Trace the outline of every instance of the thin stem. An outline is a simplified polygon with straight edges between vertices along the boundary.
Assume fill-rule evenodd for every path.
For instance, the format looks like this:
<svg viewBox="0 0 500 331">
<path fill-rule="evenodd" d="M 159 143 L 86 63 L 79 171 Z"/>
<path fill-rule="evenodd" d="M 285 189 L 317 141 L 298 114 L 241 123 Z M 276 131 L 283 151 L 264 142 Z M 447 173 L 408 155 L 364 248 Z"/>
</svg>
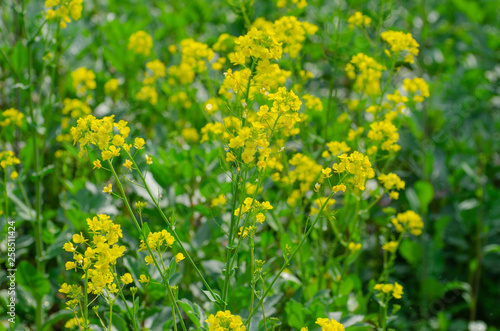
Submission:
<svg viewBox="0 0 500 331">
<path fill-rule="evenodd" d="M 212 295 L 213 297 L 217 297 L 214 292 L 207 282 L 189 254 L 182 243 L 174 228 L 172 224 L 168 219 L 159 205 L 157 200 L 151 192 L 149 187 L 145 179 L 137 165 L 134 159 L 128 151 L 125 151 L 130 158 L 133 163 L 134 168 L 136 169 L 143 183 L 145 188 L 156 207 L 160 214 L 172 233 L 175 239 L 178 243 L 181 250 L 184 255 L 189 261 L 199 276 L 202 282 L 208 290 Z M 127 201 L 128 206 L 128 201 L 123 193 L 124 201 Z M 138 226 L 137 220 L 136 220 L 134 215 L 134 219 Z M 130 208 L 131 215 L 133 214 Z M 114 173 L 114 169 L 112 169 Z M 118 178 L 117 176 L 114 178 Z M 120 185 L 121 188 L 121 182 Z"/>
<path fill-rule="evenodd" d="M 280 276 L 285 269 L 304 243 L 314 228 L 322 212 L 330 199 L 334 193 L 332 190 L 327 199 L 321 207 L 315 219 L 295 250 L 291 254 L 285 261 L 285 262 L 263 294 L 257 305 L 257 306 L 262 305 L 263 301 L 270 291 L 272 287 L 276 281 Z M 252 317 L 256 312 L 257 308 L 253 308 L 248 316 L 246 324 L 248 324 Z"/>
<path fill-rule="evenodd" d="M 137 331 L 137 329 L 136 320 L 134 315 L 130 309 L 128 305 L 122 290 L 122 286 L 117 286 L 119 290 L 119 294 L 122 299 L 124 303 L 131 322 L 132 322 L 133 326 L 135 331 Z M 115 279 L 115 282 L 119 285 L 119 282 L 117 276 L 116 269 L 113 275 Z M 134 306 L 134 302 L 132 302 L 133 307 Z"/>
<path fill-rule="evenodd" d="M 147 247 L 150 254 L 156 267 L 162 278 L 164 286 L 166 287 L 168 296 L 175 306 L 180 316 L 181 314 L 175 299 L 171 290 L 169 282 L 165 275 L 162 271 L 159 265 L 151 248 L 150 248 L 148 240 L 145 235 L 138 223 L 129 203 L 122 185 L 116 172 L 112 164 L 111 160 L 108 160 L 108 163 L 115 179 L 126 206 L 139 232 L 142 236 L 144 242 Z M 184 331 L 187 331 L 182 318 L 180 320 Z M 134 159 L 128 154 L 134 163 L 135 163 Z"/>
<path fill-rule="evenodd" d="M 89 321 L 88 318 L 88 269 L 86 269 L 85 272 L 85 276 L 84 295 L 84 310 L 83 308 L 84 324 L 85 322 L 84 329 L 87 330 L 88 330 Z"/>
</svg>

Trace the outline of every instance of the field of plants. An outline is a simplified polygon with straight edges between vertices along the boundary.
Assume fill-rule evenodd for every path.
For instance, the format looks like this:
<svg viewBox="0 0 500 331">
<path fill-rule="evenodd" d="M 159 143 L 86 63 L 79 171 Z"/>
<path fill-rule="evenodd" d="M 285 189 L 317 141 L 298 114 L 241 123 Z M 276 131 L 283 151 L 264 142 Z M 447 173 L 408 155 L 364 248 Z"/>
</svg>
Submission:
<svg viewBox="0 0 500 331">
<path fill-rule="evenodd" d="M 0 330 L 73 330 L 334 331 L 403 330 L 500 331 L 500 6 L 497 0 L 373 0 L 169 0 L 1 0 L 0 9 Z"/>
</svg>

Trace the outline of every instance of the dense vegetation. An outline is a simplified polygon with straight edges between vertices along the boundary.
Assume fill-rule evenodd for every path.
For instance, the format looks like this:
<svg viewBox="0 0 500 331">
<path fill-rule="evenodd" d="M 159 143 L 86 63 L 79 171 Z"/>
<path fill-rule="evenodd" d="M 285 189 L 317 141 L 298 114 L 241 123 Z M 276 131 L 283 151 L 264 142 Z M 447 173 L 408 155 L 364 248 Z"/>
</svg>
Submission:
<svg viewBox="0 0 500 331">
<path fill-rule="evenodd" d="M 1 3 L 0 66 L 0 262 L 0 319 L 7 330 L 412 330 L 498 330 L 500 326 L 500 203 L 500 13 L 497 0 L 394 1 L 250 0 L 179 1 L 95 0 L 6 0 Z"/>
</svg>

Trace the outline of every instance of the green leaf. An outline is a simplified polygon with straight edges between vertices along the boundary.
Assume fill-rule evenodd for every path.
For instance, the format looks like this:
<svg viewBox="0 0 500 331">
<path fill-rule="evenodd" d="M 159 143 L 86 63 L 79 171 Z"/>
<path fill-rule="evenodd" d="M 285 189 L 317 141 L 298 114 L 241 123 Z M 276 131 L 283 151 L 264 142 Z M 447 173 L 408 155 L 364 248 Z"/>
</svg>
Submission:
<svg viewBox="0 0 500 331">
<path fill-rule="evenodd" d="M 418 262 L 419 261 L 422 254 L 421 248 L 419 244 L 415 242 L 408 240 L 404 240 L 401 244 L 400 249 L 400 253 L 411 265 L 415 266 Z"/>
<path fill-rule="evenodd" d="M 426 215 L 428 211 L 428 206 L 433 199 L 434 195 L 434 191 L 432 185 L 429 183 L 425 181 L 417 181 L 414 185 L 414 189 L 416 193 L 420 203 L 421 212 Z"/>
<path fill-rule="evenodd" d="M 50 284 L 48 280 L 32 265 L 26 261 L 21 261 L 17 267 L 16 278 L 18 284 L 28 291 L 30 291 L 35 298 L 41 299 L 45 295 L 50 294 Z"/>
<path fill-rule="evenodd" d="M 491 244 L 486 246 L 485 246 L 483 250 L 484 254 L 485 255 L 491 253 L 500 253 L 500 245 L 498 244 Z"/>
<path fill-rule="evenodd" d="M 205 318 L 205 314 L 201 307 L 198 304 L 190 302 L 189 300 L 184 298 L 184 299 L 178 301 L 178 304 L 182 309 L 197 328 L 200 328 L 204 322 Z"/>
<path fill-rule="evenodd" d="M 167 273 L 167 276 L 168 280 L 171 280 L 172 276 L 175 274 L 177 267 L 176 259 L 177 258 L 173 257 L 170 262 L 169 265 Z M 167 286 L 167 284 L 164 285 Z"/>
<path fill-rule="evenodd" d="M 29 207 L 22 201 L 16 196 L 10 192 L 8 192 L 8 196 L 10 200 L 15 204 L 17 214 L 21 217 L 21 219 L 32 222 L 36 221 L 36 211 Z"/>
<path fill-rule="evenodd" d="M 148 223 L 144 223 L 141 230 L 142 230 L 142 232 L 144 236 L 144 238 L 148 238 L 149 233 L 151 232 L 149 227 Z"/>
<path fill-rule="evenodd" d="M 351 292 L 354 287 L 354 282 L 352 278 L 350 277 L 346 277 L 348 278 L 344 278 L 344 279 L 340 285 L 339 293 L 342 295 L 347 295 Z"/>
<path fill-rule="evenodd" d="M 285 307 L 285 311 L 287 316 L 287 321 L 288 325 L 298 330 L 304 326 L 305 322 L 305 313 L 304 315 L 305 307 L 304 308 L 303 305 L 297 302 L 292 299 L 287 302 Z"/>
</svg>

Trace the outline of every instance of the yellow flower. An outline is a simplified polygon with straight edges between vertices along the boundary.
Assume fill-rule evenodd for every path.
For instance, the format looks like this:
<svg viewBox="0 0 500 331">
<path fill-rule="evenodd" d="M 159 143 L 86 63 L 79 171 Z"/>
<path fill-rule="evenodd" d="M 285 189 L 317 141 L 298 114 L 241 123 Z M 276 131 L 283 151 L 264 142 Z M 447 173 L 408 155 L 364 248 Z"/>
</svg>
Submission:
<svg viewBox="0 0 500 331">
<path fill-rule="evenodd" d="M 72 72 L 71 74 L 73 81 L 73 87 L 79 95 L 85 93 L 88 88 L 92 90 L 96 88 L 95 73 L 91 70 L 84 67 L 80 67 Z"/>
<path fill-rule="evenodd" d="M 131 170 L 131 168 L 133 164 L 130 160 L 127 159 L 125 162 L 124 164 L 123 162 L 123 166 L 130 170 Z"/>
<path fill-rule="evenodd" d="M 334 186 L 333 185 L 332 190 L 335 194 L 336 193 L 340 191 L 345 192 L 346 190 L 346 186 L 343 184 L 339 184 Z"/>
<path fill-rule="evenodd" d="M 94 165 L 93 169 L 97 169 L 95 168 L 99 169 L 103 167 L 102 166 L 100 160 L 95 160 L 94 162 L 93 160 L 93 165 Z"/>
<path fill-rule="evenodd" d="M 391 52 L 397 54 L 403 53 L 405 62 L 410 63 L 414 63 L 414 56 L 417 56 L 419 52 L 418 48 L 419 44 L 415 41 L 410 33 L 404 33 L 400 31 L 386 31 L 381 34 L 381 38 L 389 44 L 391 47 L 390 53 L 387 49 L 386 54 L 391 57 Z"/>
<path fill-rule="evenodd" d="M 72 237 L 73 242 L 75 242 L 77 244 L 83 243 L 87 241 L 88 240 L 84 238 L 81 232 L 79 233 L 81 234 L 74 234 Z"/>
<path fill-rule="evenodd" d="M 348 249 L 353 253 L 361 249 L 362 247 L 361 243 L 358 243 L 350 242 L 348 246 Z"/>
<path fill-rule="evenodd" d="M 369 26 L 371 22 L 371 18 L 362 14 L 362 13 L 358 11 L 355 14 L 348 18 L 349 28 L 353 29 L 354 27 L 355 26 L 360 28 Z"/>
<path fill-rule="evenodd" d="M 129 50 L 133 50 L 136 54 L 144 54 L 145 56 L 149 56 L 150 54 L 151 49 L 153 46 L 153 40 L 151 36 L 144 31 L 138 31 L 130 36 L 129 40 L 128 47 Z"/>
<path fill-rule="evenodd" d="M 11 179 L 14 180 L 18 177 L 18 172 L 16 171 L 12 171 L 11 175 L 10 176 Z"/>
<path fill-rule="evenodd" d="M 273 206 L 269 203 L 271 202 L 266 201 L 262 203 L 262 207 L 267 210 L 269 210 L 273 209 Z"/>
<path fill-rule="evenodd" d="M 146 160 L 146 162 L 149 166 L 150 165 L 153 163 L 152 157 L 147 155 L 145 156 Z"/>
<path fill-rule="evenodd" d="M 226 162 L 234 162 L 236 159 L 235 155 L 233 153 L 229 152 L 227 152 L 226 155 Z"/>
<path fill-rule="evenodd" d="M 63 249 L 68 252 L 74 252 L 76 249 L 71 242 L 68 242 L 63 245 Z"/>
<path fill-rule="evenodd" d="M 76 266 L 77 267 L 75 262 L 69 261 L 67 262 L 66 262 L 65 266 L 66 270 L 68 270 L 75 269 L 76 272 Z"/>
<path fill-rule="evenodd" d="M 150 281 L 150 278 L 145 276 L 146 275 L 141 274 L 139 280 L 140 283 L 146 283 L 144 284 L 148 285 Z"/>
<path fill-rule="evenodd" d="M 104 86 L 105 92 L 105 94 L 109 95 L 117 91 L 119 86 L 119 82 L 118 79 L 114 79 L 114 78 L 107 81 Z"/>
<path fill-rule="evenodd" d="M 123 283 L 125 284 L 129 284 L 133 282 L 133 279 L 130 273 L 126 273 L 120 278 Z"/>
<path fill-rule="evenodd" d="M 393 293 L 393 297 L 397 299 L 401 299 L 403 294 L 403 287 L 399 284 L 396 282 L 395 281 Z"/>
<path fill-rule="evenodd" d="M 316 322 L 316 324 L 320 325 L 323 331 L 344 331 L 344 328 L 342 324 L 333 319 L 329 320 L 328 318 L 318 318 Z"/>
<path fill-rule="evenodd" d="M 240 227 L 238 234 L 240 237 L 241 235 L 243 239 L 244 238 L 248 235 L 248 230 L 247 228 L 243 228 L 243 227 L 244 226 Z"/>
<path fill-rule="evenodd" d="M 112 191 L 112 185 L 110 182 L 108 185 L 104 187 L 102 192 L 105 193 L 107 193 L 111 195 Z"/>
<path fill-rule="evenodd" d="M 176 263 L 178 263 L 184 259 L 185 259 L 184 255 L 182 253 L 178 253 L 175 258 L 176 259 Z"/>
<path fill-rule="evenodd" d="M 395 252 L 398 246 L 398 242 L 394 241 L 390 241 L 382 246 L 382 249 L 388 251 L 392 253 Z"/>
<path fill-rule="evenodd" d="M 395 218 L 391 222 L 395 227 L 397 232 L 402 232 L 408 229 L 413 235 L 417 236 L 421 234 L 423 229 L 424 225 L 420 216 L 414 212 L 412 210 L 397 214 Z"/>
<path fill-rule="evenodd" d="M 148 265 L 154 263 L 154 261 L 151 255 L 149 255 L 145 257 L 145 261 L 147 264 Z"/>
<path fill-rule="evenodd" d="M 148 102 L 153 106 L 157 105 L 158 99 L 158 94 L 155 87 L 148 85 L 144 85 L 146 86 L 142 86 L 141 90 L 136 94 L 136 98 L 139 100 Z"/>
<path fill-rule="evenodd" d="M 13 108 L 11 108 L 1 112 L 0 121 L 0 127 L 4 127 L 9 125 L 11 124 L 19 127 L 20 126 L 22 125 L 22 121 L 24 117 L 24 114 Z"/>
<path fill-rule="evenodd" d="M 208 331 L 245 331 L 246 327 L 243 324 L 241 317 L 237 315 L 232 315 L 230 311 L 226 310 L 227 311 L 218 311 L 215 316 L 214 314 L 209 315 L 205 322 L 209 324 Z"/>
<path fill-rule="evenodd" d="M 332 176 L 331 173 L 332 169 L 331 171 L 331 168 L 324 168 L 326 169 L 322 169 L 322 173 L 326 179 L 327 178 L 328 178 Z"/>
<path fill-rule="evenodd" d="M 135 148 L 138 149 L 143 149 L 145 144 L 145 142 L 143 138 L 135 138 L 134 145 Z"/>
<path fill-rule="evenodd" d="M 260 213 L 256 215 L 256 218 L 257 222 L 261 223 L 262 225 L 265 220 L 266 219 L 264 214 L 262 213 Z"/>
</svg>

